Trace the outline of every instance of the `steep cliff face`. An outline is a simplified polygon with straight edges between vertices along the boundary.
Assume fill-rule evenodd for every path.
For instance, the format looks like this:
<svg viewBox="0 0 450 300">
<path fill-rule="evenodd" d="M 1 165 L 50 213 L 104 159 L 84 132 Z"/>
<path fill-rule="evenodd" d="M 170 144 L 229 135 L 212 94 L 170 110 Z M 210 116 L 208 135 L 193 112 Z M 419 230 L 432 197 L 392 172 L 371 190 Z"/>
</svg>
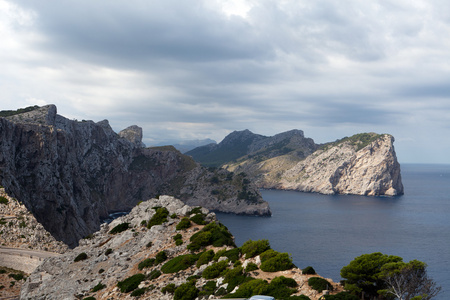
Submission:
<svg viewBox="0 0 450 300">
<path fill-rule="evenodd" d="M 318 150 L 302 159 L 297 155 L 290 153 L 261 161 L 256 161 L 252 159 L 246 159 L 223 166 L 228 170 L 236 172 L 248 172 L 259 187 L 266 188 L 281 189 L 328 194 L 384 195 L 389 196 L 402 195 L 403 191 L 400 168 L 393 145 L 394 139 L 390 134 L 379 135 L 371 133 L 369 134 L 360 134 L 337 142 L 324 145 Z"/>
<path fill-rule="evenodd" d="M 139 201 L 163 193 L 180 195 L 183 200 L 199 198 L 198 194 L 205 192 L 196 184 L 190 184 L 192 194 L 181 194 L 181 189 L 187 180 L 199 182 L 203 182 L 210 172 L 201 167 L 190 158 L 181 154 L 172 147 L 144 148 L 140 139 L 141 133 L 139 128 L 132 127 L 118 135 L 111 128 L 106 120 L 96 123 L 89 121 L 75 121 L 67 119 L 57 114 L 55 106 L 49 105 L 32 111 L 0 119 L 0 182 L 9 194 L 21 200 L 41 224 L 58 239 L 72 246 L 76 245 L 79 239 L 98 229 L 100 225 L 100 218 L 105 217 L 111 212 L 129 210 Z M 235 204 L 226 212 L 242 211 L 241 206 L 248 205 L 238 197 L 239 190 L 233 189 L 224 197 Z M 254 186 L 248 186 L 257 196 L 252 203 L 261 215 L 270 215 L 270 210 Z M 209 199 L 213 202 L 219 202 L 218 198 L 213 195 Z"/>
</svg>

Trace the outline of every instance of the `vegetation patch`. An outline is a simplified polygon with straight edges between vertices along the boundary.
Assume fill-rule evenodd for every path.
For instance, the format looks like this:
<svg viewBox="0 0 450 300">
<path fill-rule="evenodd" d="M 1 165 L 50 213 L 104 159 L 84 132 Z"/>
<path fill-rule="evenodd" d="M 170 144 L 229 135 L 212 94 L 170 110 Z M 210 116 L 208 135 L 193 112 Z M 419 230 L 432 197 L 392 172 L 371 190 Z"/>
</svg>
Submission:
<svg viewBox="0 0 450 300">
<path fill-rule="evenodd" d="M 100 282 L 90 290 L 92 291 L 90 292 L 96 292 L 106 287 L 106 285 L 105 285 Z"/>
<path fill-rule="evenodd" d="M 111 229 L 109 233 L 112 234 L 116 234 L 124 231 L 128 229 L 129 229 L 130 224 L 128 223 L 123 223 L 119 224 L 112 229 Z"/>
<path fill-rule="evenodd" d="M 265 240 L 259 240 L 255 241 L 249 240 L 244 243 L 241 247 L 241 253 L 247 258 L 251 258 L 261 254 L 262 253 L 270 249 L 270 246 L 269 241 L 264 239 Z"/>
<path fill-rule="evenodd" d="M 360 300 L 360 298 L 358 296 L 351 294 L 347 292 L 340 292 L 340 293 L 333 295 L 326 295 L 324 296 L 325 300 Z"/>
<path fill-rule="evenodd" d="M 149 273 L 151 274 L 148 274 L 147 279 L 149 280 L 153 280 L 159 277 L 160 275 L 161 277 L 161 271 L 159 270 L 154 270 Z"/>
<path fill-rule="evenodd" d="M 292 261 L 292 259 L 288 253 L 280 253 L 273 250 L 269 250 L 261 254 L 261 262 L 260 270 L 267 272 L 274 272 L 288 270 L 294 268 L 295 266 Z"/>
<path fill-rule="evenodd" d="M 36 105 L 34 106 L 30 106 L 25 108 L 21 108 L 17 110 L 4 110 L 0 111 L 0 117 L 7 117 L 24 113 L 33 111 L 39 108 L 40 107 Z"/>
<path fill-rule="evenodd" d="M 333 288 L 331 284 L 326 280 L 322 278 L 318 277 L 312 277 L 308 279 L 308 283 L 310 287 L 319 292 L 321 292 L 324 290 L 333 290 Z"/>
<path fill-rule="evenodd" d="M 167 285 L 161 289 L 161 292 L 164 294 L 168 293 L 173 294 L 174 294 L 176 287 L 177 286 L 173 283 L 171 283 Z"/>
<path fill-rule="evenodd" d="M 192 282 L 187 283 L 182 284 L 174 290 L 174 300 L 193 300 L 197 298 L 199 291 Z"/>
<path fill-rule="evenodd" d="M 161 268 L 162 273 L 175 273 L 188 268 L 194 264 L 198 259 L 198 255 L 192 254 L 187 254 L 185 255 L 181 255 L 174 258 L 165 263 Z"/>
<path fill-rule="evenodd" d="M 145 259 L 138 264 L 138 268 L 139 270 L 143 270 L 144 268 L 148 268 L 153 266 L 155 262 L 155 258 L 148 258 L 146 259 Z"/>
<path fill-rule="evenodd" d="M 127 278 L 124 280 L 117 283 L 117 285 L 122 293 L 127 293 L 132 291 L 138 288 L 139 284 L 145 279 L 145 275 L 140 273 Z"/>
<path fill-rule="evenodd" d="M 161 251 L 157 253 L 155 257 L 155 265 L 157 265 L 165 261 L 166 259 L 167 261 L 167 255 L 165 251 Z"/>
<path fill-rule="evenodd" d="M 197 214 L 190 218 L 190 220 L 199 225 L 205 225 L 206 223 L 205 219 L 205 215 L 201 213 Z"/>
<path fill-rule="evenodd" d="M 308 266 L 302 270 L 302 274 L 309 275 L 315 275 L 316 273 L 315 269 L 313 268 L 314 267 Z"/>
<path fill-rule="evenodd" d="M 192 251 L 197 251 L 203 247 L 210 245 L 217 247 L 221 247 L 226 245 L 236 247 L 234 243 L 232 235 L 224 225 L 220 223 L 212 222 L 204 227 L 203 229 L 191 236 L 190 241 L 191 243 L 186 247 Z"/>
<path fill-rule="evenodd" d="M 88 258 L 87 254 L 84 252 L 81 253 L 75 257 L 74 262 L 76 262 L 84 260 Z"/>
<path fill-rule="evenodd" d="M 176 225 L 176 230 L 180 230 L 189 228 L 190 226 L 191 228 L 191 223 L 189 219 L 190 218 L 184 217 L 183 217 L 180 222 Z"/>
<path fill-rule="evenodd" d="M 156 212 L 155 213 L 149 221 L 147 225 L 147 228 L 150 228 L 155 225 L 160 225 L 168 221 L 167 218 L 169 216 L 169 212 L 166 208 L 162 207 L 158 208 L 156 208 Z"/>
<path fill-rule="evenodd" d="M 215 254 L 213 250 L 209 250 L 200 254 L 199 258 L 196 264 L 196 266 L 197 268 L 204 264 L 206 264 L 210 262 L 214 257 Z"/>
<path fill-rule="evenodd" d="M 0 204 L 6 204 L 4 205 L 8 204 L 8 199 L 6 197 L 2 196 L 0 196 Z"/>
<path fill-rule="evenodd" d="M 245 272 L 248 272 L 246 273 L 257 270 L 258 268 L 257 264 L 256 264 L 252 262 L 248 263 L 245 269 Z"/>
<path fill-rule="evenodd" d="M 205 269 L 202 274 L 202 277 L 206 279 L 211 279 L 219 277 L 219 275 L 221 275 L 223 271 L 227 269 L 228 265 L 228 261 L 226 260 L 224 260 L 213 264 Z"/>
</svg>

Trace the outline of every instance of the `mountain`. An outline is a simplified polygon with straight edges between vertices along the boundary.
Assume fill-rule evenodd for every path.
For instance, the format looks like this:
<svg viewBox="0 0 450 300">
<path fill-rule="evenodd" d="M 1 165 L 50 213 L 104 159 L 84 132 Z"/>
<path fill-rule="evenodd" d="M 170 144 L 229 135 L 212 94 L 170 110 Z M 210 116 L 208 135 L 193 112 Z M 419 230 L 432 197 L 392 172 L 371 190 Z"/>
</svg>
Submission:
<svg viewBox="0 0 450 300">
<path fill-rule="evenodd" d="M 231 174 L 224 170 L 209 170 L 199 165 L 190 157 L 182 154 L 171 146 L 144 148 L 142 142 L 142 129 L 137 126 L 131 126 L 117 134 L 111 128 L 107 120 L 98 122 L 70 120 L 57 114 L 55 105 L 48 106 L 27 108 L 15 112 L 7 111 L 0 120 L 0 183 L 8 194 L 20 200 L 44 227 L 48 231 L 57 239 L 73 247 L 77 245 L 79 239 L 99 229 L 102 218 L 113 212 L 130 210 L 140 201 L 159 194 L 171 194 L 192 205 L 201 205 L 212 210 L 242 214 L 271 215 L 267 202 L 263 201 L 258 189 L 241 175 Z"/>
<path fill-rule="evenodd" d="M 233 235 L 216 219 L 215 214 L 203 208 L 187 206 L 179 200 L 169 196 L 161 196 L 141 203 L 127 215 L 119 218 L 108 224 L 103 224 L 100 230 L 87 239 L 83 239 L 78 247 L 68 251 L 62 255 L 45 260 L 27 279 L 22 288 L 20 299 L 134 299 L 138 296 L 143 299 L 217 299 L 230 294 L 237 298 L 247 298 L 256 293 L 266 293 L 279 299 L 294 295 L 306 295 L 300 299 L 317 300 L 324 294 L 312 288 L 308 282 L 311 277 L 324 281 L 321 277 L 313 272 L 305 274 L 293 264 L 289 254 L 274 251 L 267 240 L 251 241 L 239 248 L 235 245 Z M 343 291 L 342 286 L 328 279 L 326 283 L 330 293 L 334 294 Z"/>
<path fill-rule="evenodd" d="M 198 147 L 211 144 L 217 144 L 217 142 L 211 139 L 206 139 L 200 140 L 196 139 L 198 140 L 188 140 L 173 144 L 174 147 L 182 153 L 185 153 Z"/>
<path fill-rule="evenodd" d="M 220 143 L 213 147 L 200 147 L 187 153 L 199 162 L 205 165 L 219 165 L 226 170 L 238 173 L 244 172 L 260 188 L 280 189 L 334 194 L 382 195 L 391 196 L 403 194 L 403 187 L 400 169 L 393 144 L 395 139 L 390 135 L 386 134 L 364 133 L 344 138 L 338 141 L 321 145 L 317 144 L 310 138 L 305 138 L 303 132 L 299 130 L 293 130 L 278 134 L 272 137 L 266 137 L 254 134 L 247 130 L 232 133 Z"/>
</svg>

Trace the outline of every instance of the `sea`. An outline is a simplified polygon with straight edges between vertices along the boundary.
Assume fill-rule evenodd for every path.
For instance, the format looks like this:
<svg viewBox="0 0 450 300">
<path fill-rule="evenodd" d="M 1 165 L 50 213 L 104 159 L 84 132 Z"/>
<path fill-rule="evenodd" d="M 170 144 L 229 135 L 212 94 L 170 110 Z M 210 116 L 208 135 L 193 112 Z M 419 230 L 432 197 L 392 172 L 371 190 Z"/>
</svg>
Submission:
<svg viewBox="0 0 450 300">
<path fill-rule="evenodd" d="M 340 270 L 356 257 L 361 255 L 375 252 L 402 257 L 405 262 L 415 259 L 426 262 L 428 274 L 442 289 L 436 300 L 450 300 L 450 165 L 426 164 L 401 164 L 401 172 L 405 195 L 394 197 L 380 197 L 345 195 L 325 195 L 292 191 L 262 190 L 262 196 L 269 204 L 273 214 L 271 217 L 242 216 L 222 213 L 217 213 L 218 219 L 227 226 L 235 237 L 236 244 L 240 246 L 247 240 L 268 239 L 273 250 L 291 254 L 295 265 L 301 269 L 311 265 L 318 274 L 337 282 L 341 280 Z"/>
</svg>

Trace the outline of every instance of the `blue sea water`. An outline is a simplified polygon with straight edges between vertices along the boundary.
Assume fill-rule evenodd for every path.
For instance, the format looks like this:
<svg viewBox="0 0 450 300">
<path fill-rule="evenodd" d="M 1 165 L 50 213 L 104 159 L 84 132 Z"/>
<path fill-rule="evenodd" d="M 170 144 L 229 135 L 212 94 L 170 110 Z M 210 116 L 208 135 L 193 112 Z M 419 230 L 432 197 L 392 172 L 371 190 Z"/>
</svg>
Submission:
<svg viewBox="0 0 450 300">
<path fill-rule="evenodd" d="M 381 252 L 385 254 L 401 256 L 406 261 L 416 259 L 428 263 L 428 273 L 443 289 L 437 300 L 450 299 L 450 165 L 436 165 L 402 164 L 401 169 L 405 194 L 398 197 L 372 197 L 348 195 L 326 195 L 288 191 L 262 190 L 263 199 L 269 202 L 273 215 L 269 217 L 238 216 L 229 214 L 217 213 L 218 219 L 230 229 L 236 239 L 236 243 L 239 247 L 247 240 L 269 239 L 272 249 L 291 254 L 296 265 L 301 268 L 312 265 L 318 274 L 336 281 L 341 280 L 340 269 L 356 257 L 365 253 Z"/>
</svg>

